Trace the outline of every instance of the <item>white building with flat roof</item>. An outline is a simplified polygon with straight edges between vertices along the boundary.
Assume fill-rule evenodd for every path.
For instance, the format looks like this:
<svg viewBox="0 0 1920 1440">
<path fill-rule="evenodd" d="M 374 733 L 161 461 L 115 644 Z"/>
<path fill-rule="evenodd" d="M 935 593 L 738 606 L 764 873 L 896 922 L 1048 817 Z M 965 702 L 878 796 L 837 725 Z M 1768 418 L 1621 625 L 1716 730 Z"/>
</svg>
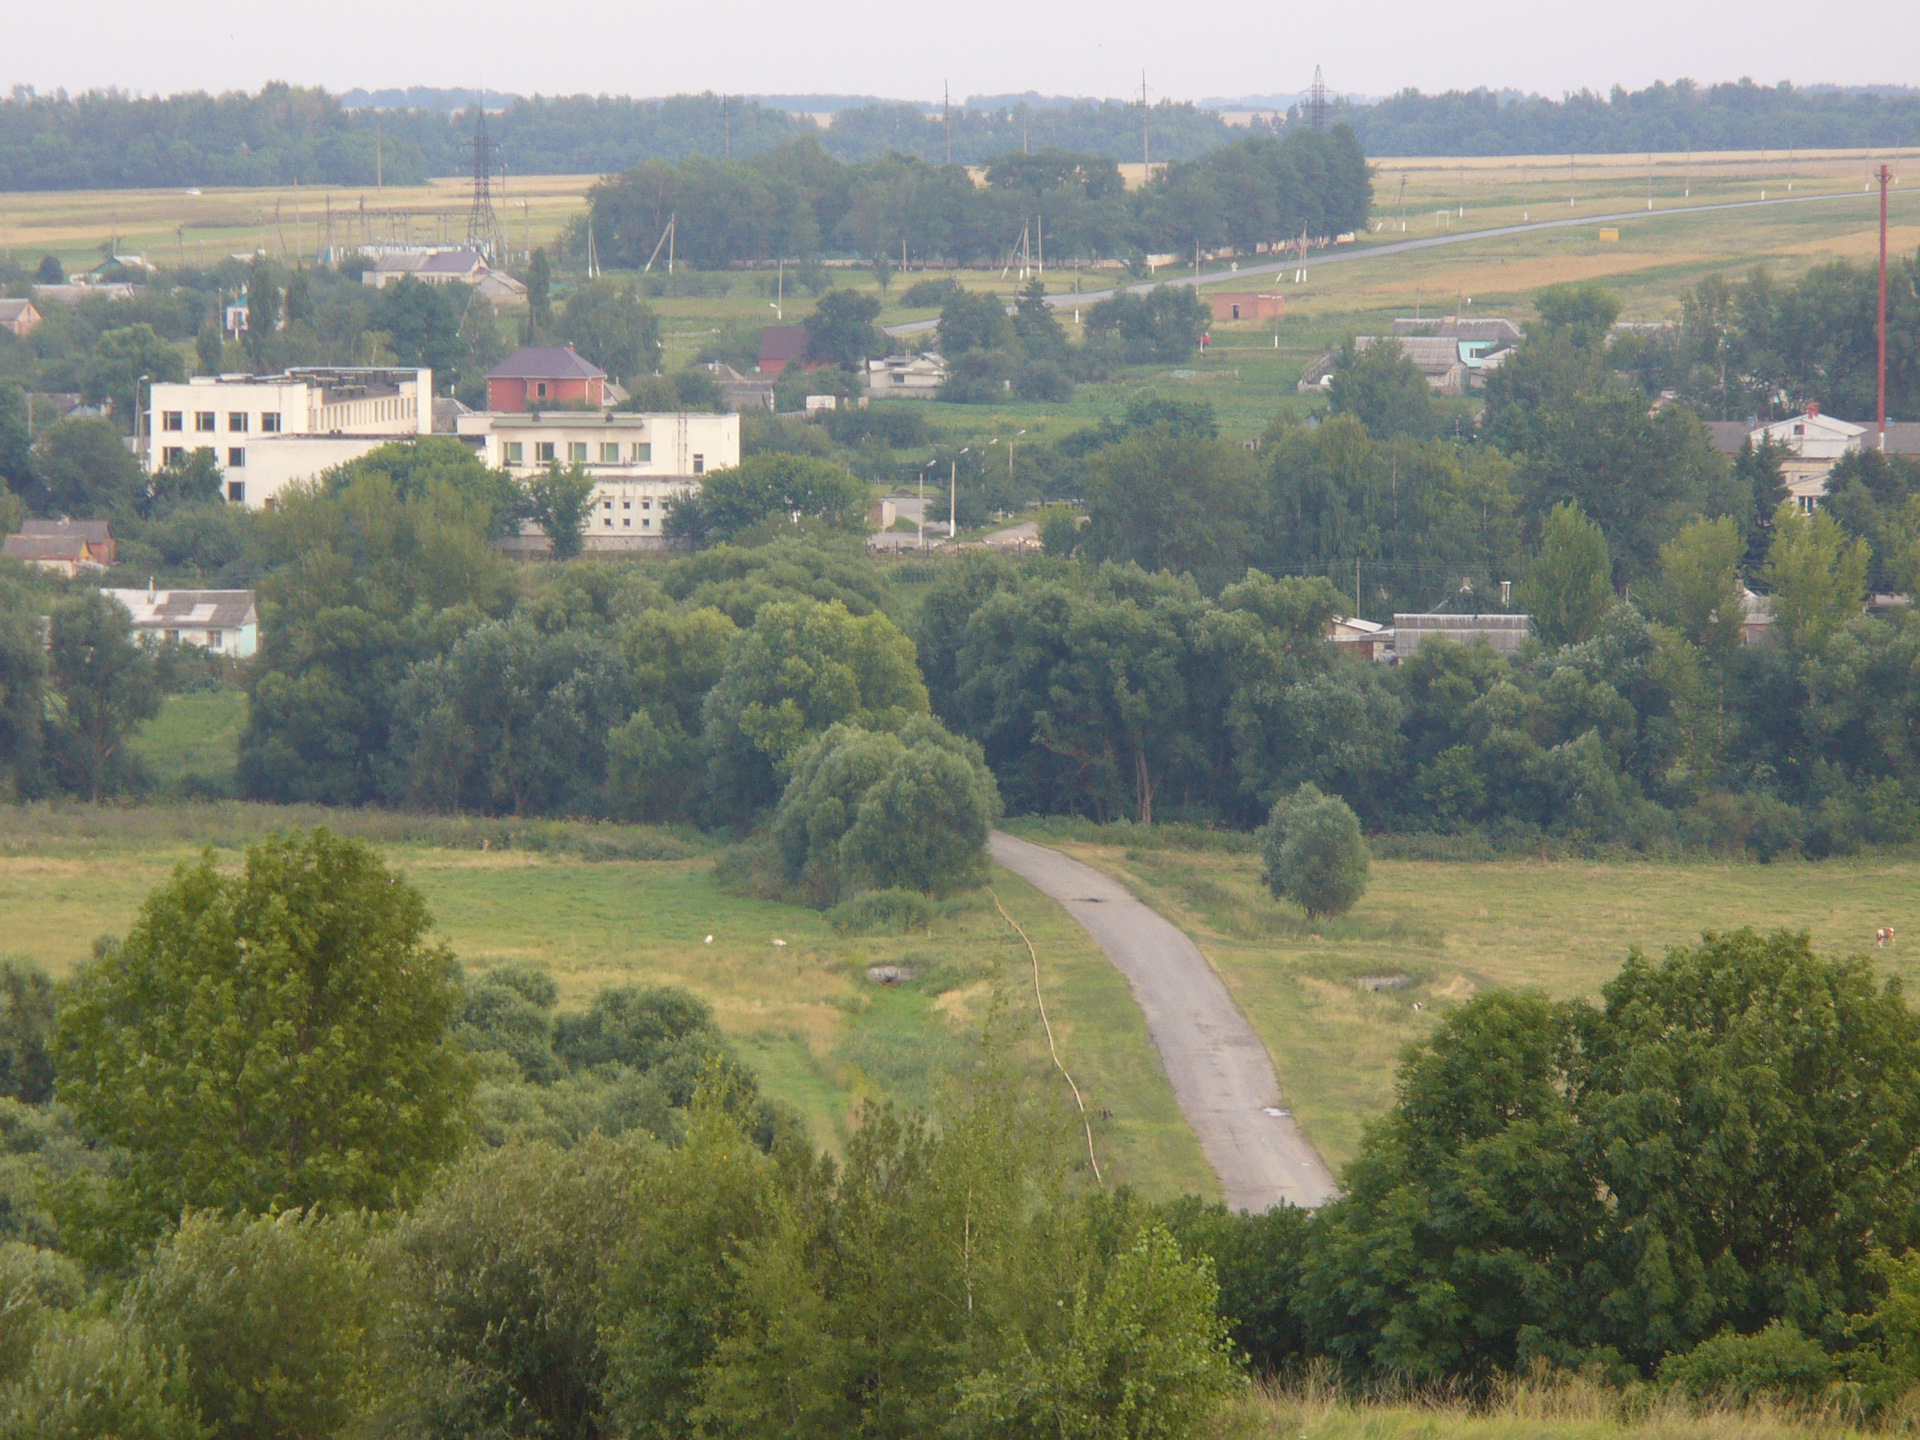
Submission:
<svg viewBox="0 0 1920 1440">
<path fill-rule="evenodd" d="M 314 478 L 324 469 L 352 460 L 383 443 L 432 433 L 432 370 L 425 368 L 365 367 L 304 367 L 269 376 L 238 375 L 200 376 L 185 382 L 152 385 L 143 459 L 153 471 L 197 448 L 211 451 L 222 472 L 226 498 L 253 508 L 269 508 L 275 496 L 289 484 Z"/>
<path fill-rule="evenodd" d="M 740 416 L 736 413 L 680 413 L 646 414 L 594 410 L 518 413 L 476 412 L 457 418 L 457 434 L 478 446 L 488 467 L 502 469 L 524 483 L 552 467 L 581 466 L 594 481 L 592 512 L 586 536 L 589 548 L 608 550 L 657 548 L 665 542 L 662 531 L 669 502 L 697 489 L 703 474 L 740 464 Z"/>
</svg>

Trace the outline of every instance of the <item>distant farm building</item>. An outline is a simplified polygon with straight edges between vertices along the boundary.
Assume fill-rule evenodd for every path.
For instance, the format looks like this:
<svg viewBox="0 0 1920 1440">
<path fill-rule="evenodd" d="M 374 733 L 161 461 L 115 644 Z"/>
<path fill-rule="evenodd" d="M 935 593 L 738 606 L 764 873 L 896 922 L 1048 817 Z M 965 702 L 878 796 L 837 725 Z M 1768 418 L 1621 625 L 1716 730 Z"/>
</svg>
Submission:
<svg viewBox="0 0 1920 1440">
<path fill-rule="evenodd" d="M 1531 616 L 1507 613 L 1485 614 L 1398 613 L 1394 616 L 1395 655 L 1401 661 L 1411 658 L 1426 641 L 1439 638 L 1467 645 L 1483 640 L 1502 654 L 1511 655 L 1518 651 L 1522 642 L 1531 632 Z"/>
<path fill-rule="evenodd" d="M 1221 292 L 1209 296 L 1212 308 L 1212 319 L 1220 322 L 1268 320 L 1282 318 L 1285 313 L 1285 296 L 1277 293 L 1233 292 Z"/>
</svg>

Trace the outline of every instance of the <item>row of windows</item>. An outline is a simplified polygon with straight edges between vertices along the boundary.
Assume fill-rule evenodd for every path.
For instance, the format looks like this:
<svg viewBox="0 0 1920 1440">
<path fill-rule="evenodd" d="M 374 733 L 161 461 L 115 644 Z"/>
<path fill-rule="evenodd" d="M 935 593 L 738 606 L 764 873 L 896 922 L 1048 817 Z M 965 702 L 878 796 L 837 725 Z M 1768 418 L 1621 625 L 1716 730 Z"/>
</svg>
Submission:
<svg viewBox="0 0 1920 1440">
<path fill-rule="evenodd" d="M 597 448 L 597 464 L 623 464 L 622 447 L 619 442 L 600 442 Z M 624 463 L 649 464 L 652 458 L 650 442 L 635 442 L 630 445 Z M 590 446 L 587 442 L 566 442 L 566 458 L 569 463 L 588 463 Z M 503 462 L 509 465 L 524 464 L 524 442 L 503 442 Z M 542 464 L 555 462 L 557 458 L 556 442 L 534 442 L 534 461 Z"/>
<path fill-rule="evenodd" d="M 162 447 L 161 457 L 163 466 L 176 464 L 184 460 L 187 452 L 184 447 L 176 446 Z M 245 447 L 228 447 L 226 464 L 230 468 L 243 467 L 247 464 Z M 195 447 L 199 452 L 213 454 L 211 447 Z"/>
<path fill-rule="evenodd" d="M 167 432 L 183 432 L 185 428 L 185 411 L 162 411 L 161 428 Z M 195 411 L 194 416 L 194 430 L 199 433 L 213 433 L 217 428 L 217 412 Z M 251 427 L 251 418 L 248 412 L 228 412 L 227 428 L 230 433 L 248 433 Z M 278 433 L 281 428 L 281 416 L 279 412 L 261 412 L 259 416 L 259 429 L 261 433 Z"/>
</svg>

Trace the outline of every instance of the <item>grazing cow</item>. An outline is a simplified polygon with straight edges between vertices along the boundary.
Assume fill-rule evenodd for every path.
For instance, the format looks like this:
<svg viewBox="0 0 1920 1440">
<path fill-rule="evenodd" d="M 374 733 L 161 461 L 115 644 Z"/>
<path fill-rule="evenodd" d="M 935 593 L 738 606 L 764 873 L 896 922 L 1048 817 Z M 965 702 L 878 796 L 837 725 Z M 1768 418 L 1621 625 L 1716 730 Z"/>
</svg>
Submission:
<svg viewBox="0 0 1920 1440">
<path fill-rule="evenodd" d="M 1876 948 L 1886 948 L 1893 945 L 1895 941 L 1895 929 L 1891 926 L 1884 926 L 1876 930 Z"/>
</svg>

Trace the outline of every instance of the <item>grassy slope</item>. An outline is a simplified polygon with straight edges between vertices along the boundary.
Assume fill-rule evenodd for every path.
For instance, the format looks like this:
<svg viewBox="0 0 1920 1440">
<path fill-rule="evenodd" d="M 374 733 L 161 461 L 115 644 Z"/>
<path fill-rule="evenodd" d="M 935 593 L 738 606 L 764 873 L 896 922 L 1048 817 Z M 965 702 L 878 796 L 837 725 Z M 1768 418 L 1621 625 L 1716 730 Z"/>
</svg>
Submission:
<svg viewBox="0 0 1920 1440">
<path fill-rule="evenodd" d="M 221 796 L 235 793 L 234 777 L 240 735 L 246 724 L 247 696 L 237 685 L 168 696 L 160 712 L 130 740 L 128 749 L 146 766 L 160 795 Z"/>
<path fill-rule="evenodd" d="M 1558 996 L 1594 998 L 1636 944 L 1655 956 L 1666 946 L 1693 942 L 1703 930 L 1740 927 L 1807 929 L 1823 954 L 1874 953 L 1883 971 L 1913 982 L 1920 974 L 1913 948 L 1872 952 L 1877 926 L 1920 924 L 1920 862 L 1883 857 L 1798 864 L 1606 864 L 1515 860 L 1499 863 L 1375 862 L 1371 890 L 1347 918 L 1311 926 L 1264 893 L 1257 856 L 1114 848 L 1070 841 L 1049 842 L 1114 874 L 1191 933 L 1223 976 L 1273 1054 L 1280 1081 L 1313 1139 L 1336 1167 L 1355 1154 L 1363 1122 L 1388 1108 L 1396 1057 L 1452 1006 L 1488 987 L 1531 986 Z M 1368 991 L 1360 977 L 1406 976 L 1405 988 Z"/>
<path fill-rule="evenodd" d="M 823 1144 L 844 1138 L 855 1106 L 870 1099 L 934 1107 L 946 1075 L 971 1063 L 988 1020 L 1021 1066 L 1068 1108 L 1067 1090 L 1047 1062 L 1035 1018 L 1028 953 L 983 893 L 959 903 L 928 936 L 838 936 L 815 911 L 733 894 L 714 881 L 712 856 L 678 860 L 590 862 L 566 856 L 421 844 L 402 839 L 382 847 L 428 898 L 440 934 L 469 967 L 530 960 L 552 968 L 567 1006 L 583 1005 L 601 986 L 631 982 L 683 984 L 705 997 L 774 1093 L 804 1110 Z M 231 804 L 152 811 L 93 811 L 65 829 L 44 812 L 10 812 L 0 840 L 0 946 L 61 975 L 86 959 L 94 936 L 125 933 L 146 894 L 205 841 L 228 866 L 249 837 L 313 815 Z M 1216 1190 L 1196 1144 L 1184 1125 L 1124 982 L 1063 912 L 1010 875 L 999 873 L 995 886 L 1040 951 L 1043 986 L 1063 1055 L 1096 1115 L 1095 1139 L 1107 1177 L 1156 1194 Z M 864 978 L 868 965 L 910 965 L 918 976 L 911 984 L 881 988 Z M 355 829 L 355 814 L 343 811 L 340 828 Z"/>
</svg>

